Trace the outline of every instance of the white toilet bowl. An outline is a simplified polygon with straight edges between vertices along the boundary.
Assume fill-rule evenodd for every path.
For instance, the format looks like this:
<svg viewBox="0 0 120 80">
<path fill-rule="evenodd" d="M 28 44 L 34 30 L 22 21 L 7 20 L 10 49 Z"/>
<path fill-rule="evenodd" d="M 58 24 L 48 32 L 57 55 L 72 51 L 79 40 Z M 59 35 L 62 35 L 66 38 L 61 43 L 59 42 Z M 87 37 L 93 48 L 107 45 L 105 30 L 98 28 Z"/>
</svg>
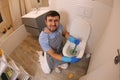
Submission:
<svg viewBox="0 0 120 80">
<path fill-rule="evenodd" d="M 78 44 L 76 48 L 74 53 L 70 51 L 74 51 L 73 50 L 75 46 L 75 44 L 70 42 L 70 41 L 67 40 L 67 41 L 63 49 L 63 55 L 66 56 L 71 57 L 76 56 L 78 58 L 82 58 L 82 57 L 84 53 L 87 41 L 89 37 L 90 31 L 90 24 L 88 22 L 81 18 L 76 18 L 78 19 L 73 20 L 70 28 L 70 35 L 74 36 L 76 38 L 80 39 L 80 44 Z"/>
</svg>

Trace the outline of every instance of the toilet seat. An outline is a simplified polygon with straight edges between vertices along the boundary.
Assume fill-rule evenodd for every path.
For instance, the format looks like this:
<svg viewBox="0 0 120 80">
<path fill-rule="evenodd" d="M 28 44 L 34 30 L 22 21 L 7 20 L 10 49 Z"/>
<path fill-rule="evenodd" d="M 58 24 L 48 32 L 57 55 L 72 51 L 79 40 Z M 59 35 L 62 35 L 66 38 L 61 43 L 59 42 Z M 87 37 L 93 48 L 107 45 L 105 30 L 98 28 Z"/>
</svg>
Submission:
<svg viewBox="0 0 120 80">
<path fill-rule="evenodd" d="M 90 31 L 90 24 L 88 22 L 81 18 L 75 18 L 72 23 L 70 29 L 70 35 L 74 36 L 76 38 L 80 39 L 80 44 L 78 44 L 76 50 L 76 54 L 72 54 L 70 53 L 70 49 L 73 49 L 75 46 L 75 44 L 70 42 L 71 41 L 67 40 L 64 47 L 63 48 L 63 55 L 69 57 L 77 56 L 75 57 L 80 58 L 82 58 L 83 55 L 86 47 L 87 42 L 89 37 Z"/>
</svg>

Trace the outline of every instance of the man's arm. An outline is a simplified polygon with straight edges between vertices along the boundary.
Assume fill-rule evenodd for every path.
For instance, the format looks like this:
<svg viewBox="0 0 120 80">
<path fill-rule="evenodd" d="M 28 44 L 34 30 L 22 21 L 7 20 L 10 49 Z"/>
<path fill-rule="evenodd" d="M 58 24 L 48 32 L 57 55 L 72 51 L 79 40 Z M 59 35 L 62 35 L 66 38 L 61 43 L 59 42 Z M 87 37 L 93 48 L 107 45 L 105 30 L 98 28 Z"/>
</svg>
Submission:
<svg viewBox="0 0 120 80">
<path fill-rule="evenodd" d="M 53 49 L 51 49 L 46 52 L 52 57 L 56 59 L 61 61 L 62 59 L 62 55 L 60 55 L 56 53 L 55 53 Z"/>
<path fill-rule="evenodd" d="M 79 62 L 81 60 L 75 57 L 68 57 L 56 54 L 51 48 L 47 53 L 53 57 L 54 58 L 61 61 L 74 63 L 77 62 Z"/>
<path fill-rule="evenodd" d="M 65 30 L 63 30 L 63 33 L 62 33 L 64 37 L 68 39 L 70 36 L 69 32 L 68 32 Z"/>
<path fill-rule="evenodd" d="M 78 45 L 80 43 L 80 39 L 77 39 L 70 35 L 69 32 L 68 33 L 65 29 L 63 32 L 63 36 L 68 39 L 68 40 L 76 45 Z"/>
</svg>

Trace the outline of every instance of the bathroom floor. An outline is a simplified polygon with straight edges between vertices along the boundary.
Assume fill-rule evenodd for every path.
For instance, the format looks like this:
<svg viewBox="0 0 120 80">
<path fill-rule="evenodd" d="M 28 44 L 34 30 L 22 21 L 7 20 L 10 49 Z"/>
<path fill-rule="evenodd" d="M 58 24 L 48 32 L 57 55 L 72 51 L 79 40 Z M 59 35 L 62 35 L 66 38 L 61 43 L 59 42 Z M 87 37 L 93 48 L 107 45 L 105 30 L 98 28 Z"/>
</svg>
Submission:
<svg viewBox="0 0 120 80">
<path fill-rule="evenodd" d="M 62 70 L 62 72 L 60 73 L 56 73 L 54 70 L 50 73 L 52 74 L 44 74 L 41 69 L 40 65 L 38 61 L 38 57 L 39 57 L 37 53 L 36 54 L 37 49 L 39 52 L 41 49 L 39 45 L 38 40 L 37 38 L 32 36 L 33 35 L 28 35 L 24 41 L 10 54 L 10 57 L 16 62 L 23 66 L 23 67 L 29 74 L 33 76 L 34 80 L 79 80 L 79 78 L 86 74 L 89 63 L 90 58 L 87 58 L 83 57 L 81 61 L 77 63 L 70 64 L 68 68 L 66 70 Z"/>
</svg>

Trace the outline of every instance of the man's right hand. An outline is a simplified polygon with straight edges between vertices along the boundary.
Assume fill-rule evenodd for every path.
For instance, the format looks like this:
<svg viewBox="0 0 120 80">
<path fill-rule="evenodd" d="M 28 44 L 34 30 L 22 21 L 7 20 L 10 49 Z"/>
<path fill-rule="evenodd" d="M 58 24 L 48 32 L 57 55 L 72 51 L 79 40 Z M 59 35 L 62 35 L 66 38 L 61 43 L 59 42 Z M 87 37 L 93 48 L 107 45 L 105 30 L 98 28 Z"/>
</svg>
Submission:
<svg viewBox="0 0 120 80">
<path fill-rule="evenodd" d="M 75 63 L 80 61 L 81 59 L 74 57 L 69 57 L 63 56 L 62 59 L 62 61 L 66 62 Z"/>
</svg>

